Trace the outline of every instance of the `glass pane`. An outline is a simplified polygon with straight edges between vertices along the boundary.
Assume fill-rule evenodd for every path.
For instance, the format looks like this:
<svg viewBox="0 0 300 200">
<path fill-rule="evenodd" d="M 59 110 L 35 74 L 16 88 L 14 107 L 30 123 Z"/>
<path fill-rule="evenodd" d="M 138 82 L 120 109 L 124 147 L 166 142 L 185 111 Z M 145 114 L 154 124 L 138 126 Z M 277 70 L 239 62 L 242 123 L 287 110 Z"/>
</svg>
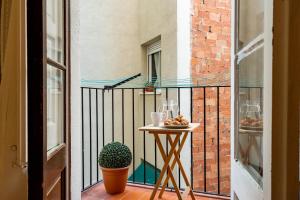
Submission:
<svg viewBox="0 0 300 200">
<path fill-rule="evenodd" d="M 241 162 L 255 179 L 258 183 L 262 185 L 263 167 L 263 157 L 262 150 L 263 142 L 262 144 L 263 134 L 263 65 L 263 48 L 261 48 L 244 59 L 238 64 L 239 76 L 239 100 L 238 109 L 239 113 L 238 134 L 238 143 L 237 154 L 238 158 Z"/>
<path fill-rule="evenodd" d="M 262 33 L 263 33 L 264 17 L 264 0 L 239 0 L 239 15 L 238 24 L 239 22 L 238 35 L 239 39 L 238 44 L 238 49 L 240 49 L 247 45 L 249 42 Z"/>
<path fill-rule="evenodd" d="M 64 73 L 63 71 L 49 65 L 47 67 L 47 149 L 48 151 L 52 149 L 60 144 L 64 142 Z"/>
<path fill-rule="evenodd" d="M 160 76 L 161 70 L 161 63 L 160 52 L 155 52 L 157 53 L 150 54 L 148 57 L 148 71 L 149 69 L 148 81 L 152 83 L 152 84 L 156 84 L 160 82 L 161 74 Z"/>
<path fill-rule="evenodd" d="M 64 63 L 64 10 L 63 1 L 61 0 L 47 0 L 47 54 L 48 58 L 49 58 L 60 63 Z"/>
</svg>

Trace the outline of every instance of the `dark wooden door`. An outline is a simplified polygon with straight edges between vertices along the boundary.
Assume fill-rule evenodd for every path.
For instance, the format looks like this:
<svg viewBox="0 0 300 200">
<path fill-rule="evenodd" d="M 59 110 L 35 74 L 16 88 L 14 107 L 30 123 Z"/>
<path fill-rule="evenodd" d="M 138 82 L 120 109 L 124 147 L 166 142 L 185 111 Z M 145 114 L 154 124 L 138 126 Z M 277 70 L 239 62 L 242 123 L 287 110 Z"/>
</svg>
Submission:
<svg viewBox="0 0 300 200">
<path fill-rule="evenodd" d="M 69 199 L 69 159 L 70 161 L 69 142 L 69 98 L 70 94 L 69 87 L 70 83 L 69 74 L 70 69 L 69 60 L 69 28 L 69 17 L 68 0 L 28 0 L 27 5 L 28 63 L 28 159 L 29 199 Z"/>
</svg>

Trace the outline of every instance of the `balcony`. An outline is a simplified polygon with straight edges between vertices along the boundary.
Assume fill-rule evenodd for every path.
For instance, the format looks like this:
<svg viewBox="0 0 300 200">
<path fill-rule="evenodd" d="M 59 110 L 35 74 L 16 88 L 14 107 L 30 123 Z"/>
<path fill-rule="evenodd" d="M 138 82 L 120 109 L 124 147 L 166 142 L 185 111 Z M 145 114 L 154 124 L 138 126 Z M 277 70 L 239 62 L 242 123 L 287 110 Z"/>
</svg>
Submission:
<svg viewBox="0 0 300 200">
<path fill-rule="evenodd" d="M 131 149 L 133 156 L 133 161 L 129 171 L 128 186 L 125 192 L 120 198 L 125 199 L 133 195 L 139 195 L 142 199 L 151 193 L 151 189 L 158 179 L 163 162 L 154 139 L 151 135 L 138 131 L 139 127 L 151 123 L 150 112 L 160 110 L 162 100 L 175 100 L 178 104 L 179 110 L 189 121 L 200 123 L 200 127 L 190 135 L 180 155 L 183 164 L 191 183 L 192 189 L 199 199 L 228 199 L 230 194 L 230 86 L 224 85 L 205 85 L 193 84 L 194 80 L 183 84 L 165 83 L 158 86 L 151 92 L 133 81 L 136 77 L 119 80 L 107 86 L 81 86 L 82 108 L 82 157 L 83 161 L 82 170 L 82 199 L 92 199 L 101 195 L 106 199 L 116 199 L 116 197 L 107 195 L 104 190 L 102 183 L 102 175 L 98 168 L 97 157 L 103 146 L 111 141 L 118 141 L 125 144 Z M 177 184 L 180 189 L 184 189 L 185 185 L 179 168 L 175 168 L 173 172 Z M 167 187 L 169 192 L 163 198 L 176 199 L 176 194 L 170 180 Z M 168 152 L 169 146 L 166 139 L 162 138 L 164 148 Z"/>
</svg>

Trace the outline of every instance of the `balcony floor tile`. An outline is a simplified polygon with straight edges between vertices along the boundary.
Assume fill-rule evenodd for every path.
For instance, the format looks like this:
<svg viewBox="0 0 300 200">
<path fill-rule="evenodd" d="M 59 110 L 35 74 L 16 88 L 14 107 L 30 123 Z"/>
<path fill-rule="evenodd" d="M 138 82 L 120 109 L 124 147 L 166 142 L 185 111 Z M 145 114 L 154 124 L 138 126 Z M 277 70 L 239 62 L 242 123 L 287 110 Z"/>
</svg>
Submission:
<svg viewBox="0 0 300 200">
<path fill-rule="evenodd" d="M 149 199 L 151 195 L 152 189 L 139 187 L 131 186 L 127 186 L 125 191 L 122 194 L 112 195 L 107 194 L 105 191 L 104 184 L 100 183 L 87 190 L 82 193 L 82 200 L 147 200 Z M 160 200 L 177 200 L 177 197 L 175 192 L 165 192 L 162 199 Z M 196 200 L 215 200 L 228 199 L 226 198 L 216 198 L 200 196 L 196 196 Z M 157 195 L 158 197 L 158 192 Z"/>
</svg>

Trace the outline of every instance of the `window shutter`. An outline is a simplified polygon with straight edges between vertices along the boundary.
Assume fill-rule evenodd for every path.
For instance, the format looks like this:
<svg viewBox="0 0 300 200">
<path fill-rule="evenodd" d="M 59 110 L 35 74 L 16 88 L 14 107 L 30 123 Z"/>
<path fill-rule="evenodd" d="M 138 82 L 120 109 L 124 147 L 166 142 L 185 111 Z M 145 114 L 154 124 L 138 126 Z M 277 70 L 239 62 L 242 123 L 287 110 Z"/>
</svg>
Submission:
<svg viewBox="0 0 300 200">
<path fill-rule="evenodd" d="M 161 40 L 160 40 L 156 42 L 155 42 L 148 46 L 147 51 L 147 53 L 148 55 L 161 51 Z"/>
</svg>

